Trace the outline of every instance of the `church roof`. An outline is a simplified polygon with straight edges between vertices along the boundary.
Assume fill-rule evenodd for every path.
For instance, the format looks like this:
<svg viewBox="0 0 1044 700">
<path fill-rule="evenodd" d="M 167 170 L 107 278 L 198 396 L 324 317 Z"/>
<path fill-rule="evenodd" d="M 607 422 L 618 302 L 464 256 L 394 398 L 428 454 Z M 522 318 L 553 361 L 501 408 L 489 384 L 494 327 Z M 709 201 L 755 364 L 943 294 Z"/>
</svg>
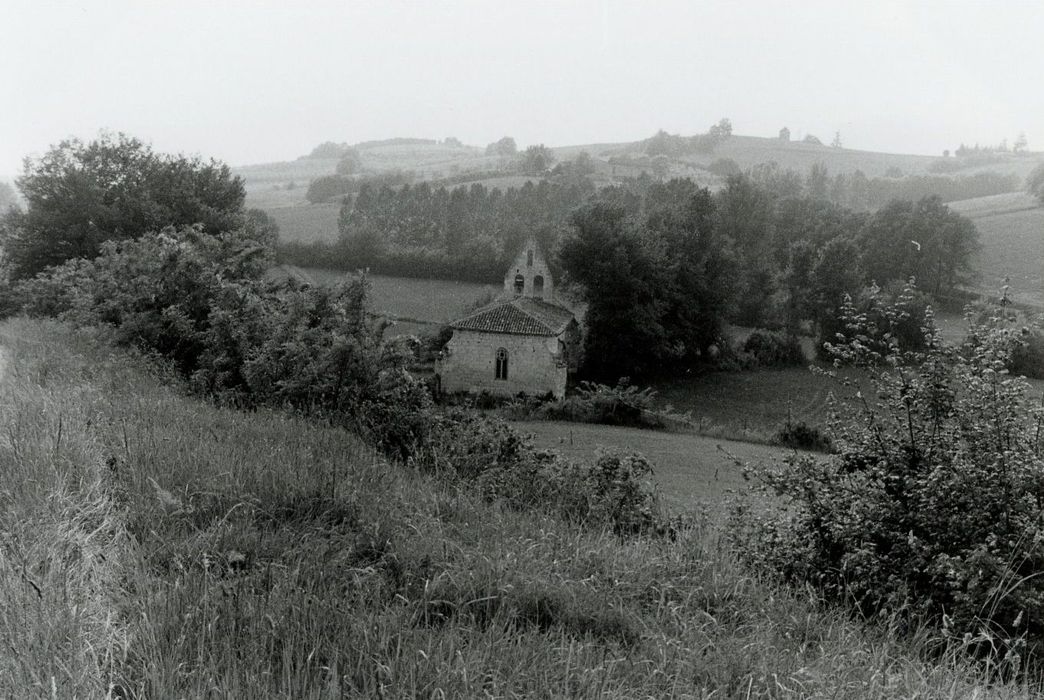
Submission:
<svg viewBox="0 0 1044 700">
<path fill-rule="evenodd" d="M 574 317 L 572 312 L 560 306 L 532 298 L 519 297 L 509 301 L 496 303 L 478 310 L 471 314 L 451 324 L 454 329 L 499 333 L 546 336 L 556 336 L 563 332 Z"/>
</svg>

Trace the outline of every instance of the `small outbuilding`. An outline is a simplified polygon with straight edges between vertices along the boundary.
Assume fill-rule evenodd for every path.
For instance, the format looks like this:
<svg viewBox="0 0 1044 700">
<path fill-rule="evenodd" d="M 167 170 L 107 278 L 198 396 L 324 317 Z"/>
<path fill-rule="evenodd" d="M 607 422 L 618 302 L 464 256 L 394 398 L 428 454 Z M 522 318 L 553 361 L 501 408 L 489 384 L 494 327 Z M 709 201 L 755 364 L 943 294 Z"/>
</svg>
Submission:
<svg viewBox="0 0 1044 700">
<path fill-rule="evenodd" d="M 504 290 L 497 301 L 451 323 L 453 334 L 436 366 L 439 384 L 443 392 L 488 393 L 501 396 L 512 396 L 523 392 L 532 395 L 551 394 L 558 398 L 564 397 L 570 372 L 575 371 L 579 357 L 580 330 L 574 314 L 569 308 L 556 302 L 553 279 L 545 258 L 535 241 L 529 240 L 505 275 Z"/>
</svg>

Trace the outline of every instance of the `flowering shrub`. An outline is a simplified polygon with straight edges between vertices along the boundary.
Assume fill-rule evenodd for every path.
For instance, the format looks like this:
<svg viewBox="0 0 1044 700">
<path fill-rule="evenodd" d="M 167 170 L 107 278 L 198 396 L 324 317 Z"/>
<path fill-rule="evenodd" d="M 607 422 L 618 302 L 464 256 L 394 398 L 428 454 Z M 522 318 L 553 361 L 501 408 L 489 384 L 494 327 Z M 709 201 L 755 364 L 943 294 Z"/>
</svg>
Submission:
<svg viewBox="0 0 1044 700">
<path fill-rule="evenodd" d="M 875 390 L 863 393 L 853 384 L 846 399 L 833 401 L 829 426 L 835 454 L 829 457 L 795 456 L 776 466 L 751 469 L 754 484 L 783 498 L 781 507 L 766 511 L 745 500 L 737 504 L 730 519 L 732 540 L 748 563 L 776 571 L 790 581 L 813 583 L 827 597 L 854 605 L 864 616 L 893 615 L 938 626 L 944 633 L 1004 649 L 1011 669 L 1018 665 L 1020 645 L 1028 640 L 1039 645 L 1044 625 L 1044 499 L 1044 458 L 1042 454 L 1042 409 L 1023 380 L 1011 377 L 1005 369 L 1022 333 L 997 317 L 973 328 L 970 340 L 959 348 L 942 344 L 929 308 L 921 319 L 923 350 L 904 349 L 896 328 L 911 321 L 902 305 L 881 306 L 879 314 L 860 313 L 850 302 L 844 309 L 844 332 L 829 347 L 836 364 L 864 367 Z"/>
</svg>

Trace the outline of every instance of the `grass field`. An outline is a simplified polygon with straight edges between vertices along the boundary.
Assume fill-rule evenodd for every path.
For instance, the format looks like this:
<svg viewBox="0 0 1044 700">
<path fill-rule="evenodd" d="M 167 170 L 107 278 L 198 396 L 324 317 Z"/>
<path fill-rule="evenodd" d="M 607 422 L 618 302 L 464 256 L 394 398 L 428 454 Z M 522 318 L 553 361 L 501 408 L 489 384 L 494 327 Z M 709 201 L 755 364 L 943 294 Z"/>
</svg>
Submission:
<svg viewBox="0 0 1044 700">
<path fill-rule="evenodd" d="M 788 451 L 783 448 L 739 442 L 689 434 L 600 425 L 546 421 L 519 421 L 512 424 L 522 432 L 533 436 L 534 445 L 555 451 L 574 459 L 590 459 L 598 448 L 608 448 L 638 451 L 650 459 L 657 466 L 653 479 L 671 507 L 681 512 L 703 508 L 720 514 L 727 492 L 743 489 L 746 482 L 742 477 L 742 468 L 737 462 L 759 463 L 781 459 Z"/>
<path fill-rule="evenodd" d="M 987 683 L 954 655 L 924 660 L 940 643 L 921 633 L 902 640 L 891 629 L 869 626 L 814 600 L 808 592 L 780 589 L 738 568 L 727 545 L 705 526 L 682 527 L 676 539 L 626 539 L 533 512 L 522 513 L 485 502 L 460 483 L 430 477 L 378 459 L 356 436 L 342 429 L 271 411 L 237 412 L 186 398 L 173 381 L 152 367 L 57 324 L 10 320 L 0 326 L 7 361 L 0 392 L 0 697 L 220 698 L 453 697 L 553 698 L 652 697 L 1014 698 L 1032 696 L 1036 688 Z"/>
<path fill-rule="evenodd" d="M 470 305 L 498 291 L 499 287 L 474 283 L 443 280 L 390 277 L 379 275 L 368 275 L 371 286 L 371 303 L 374 310 L 398 318 L 435 322 L 444 322 L 455 319 Z M 336 271 L 313 268 L 302 268 L 303 272 L 319 284 L 330 285 L 335 283 L 345 275 Z"/>
<path fill-rule="evenodd" d="M 275 221 L 279 227 L 281 241 L 287 242 L 291 241 L 305 243 L 322 242 L 334 242 L 339 238 L 338 221 L 341 208 L 341 204 L 331 203 L 309 204 L 305 202 L 297 205 L 272 207 L 264 209 Z"/>
<path fill-rule="evenodd" d="M 975 264 L 981 275 L 976 291 L 993 298 L 998 296 L 1006 278 L 1010 280 L 1012 297 L 1017 301 L 1044 310 L 1044 207 L 1039 206 L 1034 198 L 1023 192 L 1012 193 L 955 202 L 948 205 L 956 211 L 972 219 L 979 231 L 982 247 Z"/>
<path fill-rule="evenodd" d="M 806 366 L 753 372 L 712 372 L 690 377 L 681 377 L 654 384 L 660 405 L 670 405 L 677 411 L 690 413 L 701 432 L 719 432 L 730 435 L 745 435 L 752 439 L 769 440 L 786 420 L 803 421 L 811 425 L 822 425 L 826 418 L 828 395 L 837 387 L 832 379 L 812 373 Z"/>
</svg>

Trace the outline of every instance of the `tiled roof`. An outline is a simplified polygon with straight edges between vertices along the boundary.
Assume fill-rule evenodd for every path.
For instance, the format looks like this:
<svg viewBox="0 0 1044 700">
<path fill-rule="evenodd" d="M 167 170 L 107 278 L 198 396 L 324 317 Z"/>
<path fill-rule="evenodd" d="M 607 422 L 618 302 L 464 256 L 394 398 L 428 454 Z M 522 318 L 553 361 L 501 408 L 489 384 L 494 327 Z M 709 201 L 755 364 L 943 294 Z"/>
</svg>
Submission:
<svg viewBox="0 0 1044 700">
<path fill-rule="evenodd" d="M 548 336 L 556 336 L 563 332 L 574 316 L 570 311 L 557 305 L 530 298 L 519 297 L 509 301 L 496 303 L 481 309 L 451 324 L 454 329 L 513 334 Z"/>
</svg>

